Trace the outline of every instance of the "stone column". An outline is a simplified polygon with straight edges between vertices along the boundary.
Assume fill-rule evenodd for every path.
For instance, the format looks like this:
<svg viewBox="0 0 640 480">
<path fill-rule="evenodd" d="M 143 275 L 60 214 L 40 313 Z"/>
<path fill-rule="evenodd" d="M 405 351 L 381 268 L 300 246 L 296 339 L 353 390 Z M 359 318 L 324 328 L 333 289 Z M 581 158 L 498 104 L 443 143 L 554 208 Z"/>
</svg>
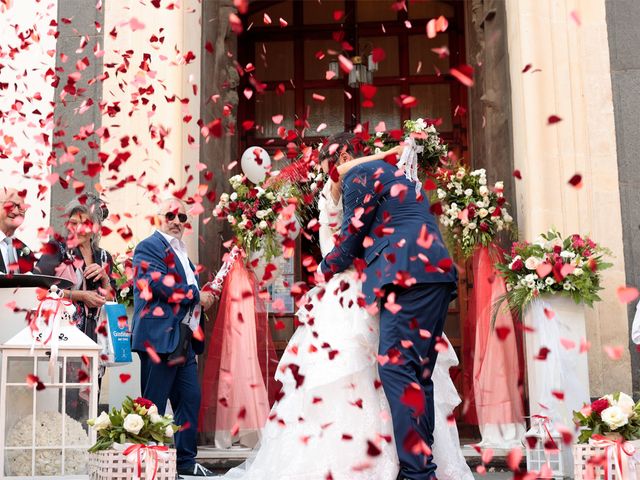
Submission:
<svg viewBox="0 0 640 480">
<path fill-rule="evenodd" d="M 587 336 L 591 344 L 589 363 L 591 395 L 596 396 L 616 390 L 631 391 L 631 375 L 628 351 L 616 362 L 603 353 L 604 346 L 626 346 L 628 342 L 627 308 L 617 300 L 616 288 L 625 283 L 624 262 L 612 93 L 604 0 L 540 0 L 535 2 L 506 0 L 513 118 L 514 165 L 524 178 L 516 183 L 518 219 L 521 238 L 531 240 L 550 227 L 556 227 L 565 235 L 572 233 L 590 234 L 593 239 L 612 250 L 614 267 L 602 273 L 605 290 L 601 292 L 602 301 L 587 311 Z M 582 188 L 577 189 L 567 183 L 576 172 L 582 175 Z M 550 115 L 562 117 L 560 122 L 548 125 Z M 522 73 L 529 63 L 531 68 Z"/>
<path fill-rule="evenodd" d="M 102 84 L 102 98 L 104 102 L 102 124 L 109 129 L 110 139 L 103 138 L 101 149 L 108 156 L 100 180 L 103 186 L 112 189 L 107 196 L 111 212 L 121 214 L 120 223 L 111 226 L 114 230 L 128 226 L 134 234 L 132 241 L 137 242 L 150 234 L 154 227 L 150 221 L 157 208 L 155 200 L 175 193 L 186 187 L 185 200 L 196 193 L 199 181 L 198 164 L 200 101 L 200 36 L 201 6 L 199 0 L 186 0 L 176 9 L 157 8 L 150 3 L 133 0 L 110 0 L 104 3 L 105 15 L 103 28 L 105 32 L 104 57 L 106 79 Z M 199 217 L 195 212 L 191 219 L 193 230 L 184 234 L 191 260 L 197 261 Z M 115 232 L 105 239 L 105 245 L 113 251 L 123 251 L 127 243 Z M 119 166 L 117 172 L 109 168 L 120 153 L 128 156 Z M 118 189 L 118 183 L 126 179 L 125 185 Z"/>
<path fill-rule="evenodd" d="M 104 8 L 98 10 L 95 3 L 84 0 L 67 0 L 58 2 L 58 29 L 59 35 L 56 47 L 56 74 L 60 77 L 55 94 L 55 106 L 54 110 L 55 128 L 53 143 L 56 161 L 51 170 L 60 176 L 63 182 L 56 182 L 51 189 L 51 224 L 56 231 L 61 231 L 65 220 L 62 216 L 67 203 L 77 196 L 73 183 L 80 182 L 84 184 L 84 193 L 95 193 L 95 184 L 99 181 L 99 177 L 92 177 L 86 174 L 88 163 L 97 162 L 99 150 L 92 146 L 100 141 L 94 133 L 83 139 L 76 138 L 84 128 L 88 131 L 98 131 L 103 123 L 99 106 L 102 96 L 102 83 L 96 79 L 101 75 L 103 67 L 102 57 L 94 53 L 103 46 L 104 30 L 98 31 L 97 25 L 104 25 Z M 81 75 L 78 81 L 70 80 L 70 74 Z M 70 154 L 75 146 L 79 151 L 74 155 Z"/>
</svg>

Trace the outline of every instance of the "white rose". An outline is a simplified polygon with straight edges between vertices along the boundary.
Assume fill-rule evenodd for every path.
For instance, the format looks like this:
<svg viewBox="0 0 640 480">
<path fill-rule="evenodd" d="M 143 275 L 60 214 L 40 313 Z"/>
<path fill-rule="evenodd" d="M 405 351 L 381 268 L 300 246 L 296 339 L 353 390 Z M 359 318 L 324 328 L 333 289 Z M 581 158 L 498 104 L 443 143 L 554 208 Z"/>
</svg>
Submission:
<svg viewBox="0 0 640 480">
<path fill-rule="evenodd" d="M 263 220 L 258 225 L 260 229 L 265 230 L 268 226 L 267 222 Z"/>
<path fill-rule="evenodd" d="M 608 425 L 611 430 L 615 430 L 627 424 L 628 422 L 628 417 L 623 411 L 621 407 L 615 405 L 605 409 L 601 413 L 601 417 L 604 422 Z"/>
<path fill-rule="evenodd" d="M 265 194 L 265 190 L 259 187 L 258 186 L 256 195 L 259 199 L 260 198 Z"/>
<path fill-rule="evenodd" d="M 166 428 L 164 433 L 166 437 L 173 437 L 174 433 L 173 429 L 171 425 L 168 425 Z"/>
<path fill-rule="evenodd" d="M 228 193 L 223 193 L 220 197 L 220 202 L 224 203 L 228 203 L 229 199 L 230 198 Z"/>
<path fill-rule="evenodd" d="M 465 177 L 465 173 L 464 169 L 460 169 L 462 170 L 458 170 L 458 172 L 456 172 L 456 179 L 461 180 Z"/>
<path fill-rule="evenodd" d="M 382 131 L 378 131 L 380 132 L 376 132 L 376 137 L 378 138 L 382 137 L 383 133 Z"/>
<path fill-rule="evenodd" d="M 273 201 L 275 198 L 275 194 L 272 192 L 268 192 L 265 196 L 268 200 Z"/>
<path fill-rule="evenodd" d="M 487 182 L 486 177 L 483 176 L 479 178 L 479 184 L 483 186 L 487 184 Z"/>
<path fill-rule="evenodd" d="M 232 215 L 228 215 L 227 217 L 227 221 L 231 223 L 235 222 L 234 221 L 234 217 Z"/>
<path fill-rule="evenodd" d="M 487 209 L 482 208 L 478 211 L 478 216 L 479 214 L 480 218 L 485 218 L 489 213 Z"/>
<path fill-rule="evenodd" d="M 484 196 L 488 195 L 489 191 L 487 187 L 485 185 L 481 185 L 479 189 L 479 193 L 483 196 Z"/>
<path fill-rule="evenodd" d="M 468 227 L 470 231 L 471 230 L 475 230 L 477 226 L 476 223 L 469 223 Z"/>
<path fill-rule="evenodd" d="M 312 182 L 310 186 L 310 190 L 313 191 L 317 190 L 318 187 L 316 182 Z"/>
<path fill-rule="evenodd" d="M 579 268 L 575 268 L 573 272 L 573 274 L 577 276 L 581 276 L 584 272 L 583 269 Z"/>
<path fill-rule="evenodd" d="M 238 196 L 236 192 L 233 192 L 230 196 L 230 200 L 233 201 L 237 200 Z"/>
<path fill-rule="evenodd" d="M 513 220 L 513 218 L 507 213 L 503 211 L 503 221 L 506 223 L 511 223 Z"/>
<path fill-rule="evenodd" d="M 156 413 L 150 415 L 150 419 L 151 423 L 155 424 L 159 423 L 163 421 L 163 417 Z"/>
<path fill-rule="evenodd" d="M 125 430 L 133 434 L 137 435 L 144 426 L 144 422 L 141 416 L 137 414 L 131 413 L 126 416 L 124 420 L 123 426 Z"/>
<path fill-rule="evenodd" d="M 444 190 L 440 189 L 437 190 L 437 195 L 438 199 L 444 199 L 446 196 L 446 192 Z"/>
<path fill-rule="evenodd" d="M 495 183 L 494 188 L 498 190 L 502 190 L 504 187 L 504 183 L 503 181 L 499 181 Z"/>
<path fill-rule="evenodd" d="M 465 196 L 469 197 L 470 196 L 473 194 L 473 190 L 471 189 L 466 189 L 464 192 Z"/>
<path fill-rule="evenodd" d="M 147 414 L 150 415 L 158 414 L 158 410 L 156 405 L 154 404 L 147 410 Z"/>
<path fill-rule="evenodd" d="M 527 269 L 531 270 L 535 270 L 542 262 L 543 261 L 539 258 L 532 256 L 525 261 L 525 265 Z"/>
<path fill-rule="evenodd" d="M 607 395 L 604 397 L 608 400 L 610 405 L 619 407 L 622 411 L 627 417 L 631 415 L 635 406 L 635 402 L 633 400 L 630 396 L 626 394 L 621 392 L 619 395 L 618 401 L 614 401 L 613 395 Z"/>
<path fill-rule="evenodd" d="M 109 416 L 106 412 L 103 411 L 95 420 L 94 423 L 94 427 L 96 431 L 98 431 L 109 427 L 112 425 Z"/>
</svg>

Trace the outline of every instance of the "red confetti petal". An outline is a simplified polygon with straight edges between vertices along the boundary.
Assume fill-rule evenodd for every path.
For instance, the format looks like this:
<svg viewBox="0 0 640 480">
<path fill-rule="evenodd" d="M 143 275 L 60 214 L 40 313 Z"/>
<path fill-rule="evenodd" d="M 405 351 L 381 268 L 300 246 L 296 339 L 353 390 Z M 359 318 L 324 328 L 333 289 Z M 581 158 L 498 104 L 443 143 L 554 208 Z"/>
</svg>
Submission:
<svg viewBox="0 0 640 480">
<path fill-rule="evenodd" d="M 121 382 L 121 383 L 125 383 L 129 381 L 131 379 L 131 375 L 127 373 L 120 373 L 119 378 Z"/>
<path fill-rule="evenodd" d="M 568 182 L 568 183 L 579 190 L 582 186 L 582 176 L 579 174 L 574 174 Z"/>
<path fill-rule="evenodd" d="M 549 116 L 547 121 L 549 125 L 557 123 L 563 120 L 562 119 L 562 118 L 556 115 L 552 115 L 550 116 Z"/>
<path fill-rule="evenodd" d="M 425 404 L 425 395 L 420 385 L 413 382 L 406 386 L 404 391 L 400 399 L 401 403 L 409 407 L 413 410 L 413 416 L 417 418 L 421 416 L 424 412 Z"/>
<path fill-rule="evenodd" d="M 450 68 L 450 74 L 459 81 L 459 82 L 468 87 L 472 87 L 474 85 L 473 74 L 473 68 L 468 65 L 464 64 L 454 68 Z"/>
</svg>

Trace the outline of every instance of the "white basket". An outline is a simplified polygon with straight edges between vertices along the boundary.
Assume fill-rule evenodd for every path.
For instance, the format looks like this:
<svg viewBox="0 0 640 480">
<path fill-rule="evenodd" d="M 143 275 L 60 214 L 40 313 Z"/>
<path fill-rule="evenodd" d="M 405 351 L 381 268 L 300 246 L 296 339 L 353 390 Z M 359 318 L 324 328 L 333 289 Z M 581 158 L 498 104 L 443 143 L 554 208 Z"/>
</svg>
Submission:
<svg viewBox="0 0 640 480">
<path fill-rule="evenodd" d="M 613 455 L 609 467 L 609 478 L 605 478 L 605 470 L 603 465 L 593 466 L 589 466 L 589 460 L 593 458 L 604 457 L 606 460 L 606 449 L 588 444 L 574 444 L 572 448 L 574 459 L 574 480 L 585 480 L 588 478 L 595 480 L 640 480 L 640 469 L 630 463 L 634 462 L 630 457 L 623 453 L 621 462 L 625 462 L 623 476 L 621 479 L 617 472 Z M 640 449 L 640 441 L 636 440 L 628 443 L 632 444 L 636 449 Z M 589 476 L 588 471 L 593 467 L 593 476 Z M 624 472 L 628 472 L 626 476 Z"/>
<path fill-rule="evenodd" d="M 89 466 L 90 480 L 130 480 L 136 478 L 135 466 L 127 461 L 122 452 L 114 449 L 109 449 L 90 454 Z M 165 452 L 168 456 L 166 459 L 158 458 L 158 467 L 155 480 L 175 480 L 176 476 L 176 449 L 170 449 Z M 143 479 L 145 465 L 143 461 L 142 470 Z"/>
</svg>

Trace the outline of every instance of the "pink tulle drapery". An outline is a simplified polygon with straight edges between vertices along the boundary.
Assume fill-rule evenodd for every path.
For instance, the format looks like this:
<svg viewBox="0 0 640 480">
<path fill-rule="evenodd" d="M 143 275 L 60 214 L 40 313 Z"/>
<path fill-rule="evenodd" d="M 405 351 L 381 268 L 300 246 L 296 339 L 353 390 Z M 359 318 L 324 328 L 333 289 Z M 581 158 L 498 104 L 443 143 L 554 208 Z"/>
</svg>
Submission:
<svg viewBox="0 0 640 480">
<path fill-rule="evenodd" d="M 199 422 L 200 432 L 215 433 L 215 445 L 220 448 L 229 448 L 234 443 L 252 447 L 257 440 L 279 389 L 274 377 L 277 359 L 268 324 L 268 317 L 264 302 L 259 296 L 254 274 L 246 268 L 243 258 L 238 258 L 233 265 L 225 281 L 205 363 L 202 387 L 202 401 Z"/>
<path fill-rule="evenodd" d="M 488 248 L 484 247 L 476 250 L 473 259 L 474 282 L 473 297 L 475 332 L 475 344 L 473 360 L 473 391 L 478 422 L 481 427 L 488 424 L 498 425 L 523 423 L 523 406 L 519 380 L 520 374 L 518 344 L 514 322 L 509 308 L 500 308 L 492 328 L 492 320 L 493 305 L 506 291 L 504 281 L 497 273 L 494 266 L 499 254 L 495 247 Z"/>
</svg>

